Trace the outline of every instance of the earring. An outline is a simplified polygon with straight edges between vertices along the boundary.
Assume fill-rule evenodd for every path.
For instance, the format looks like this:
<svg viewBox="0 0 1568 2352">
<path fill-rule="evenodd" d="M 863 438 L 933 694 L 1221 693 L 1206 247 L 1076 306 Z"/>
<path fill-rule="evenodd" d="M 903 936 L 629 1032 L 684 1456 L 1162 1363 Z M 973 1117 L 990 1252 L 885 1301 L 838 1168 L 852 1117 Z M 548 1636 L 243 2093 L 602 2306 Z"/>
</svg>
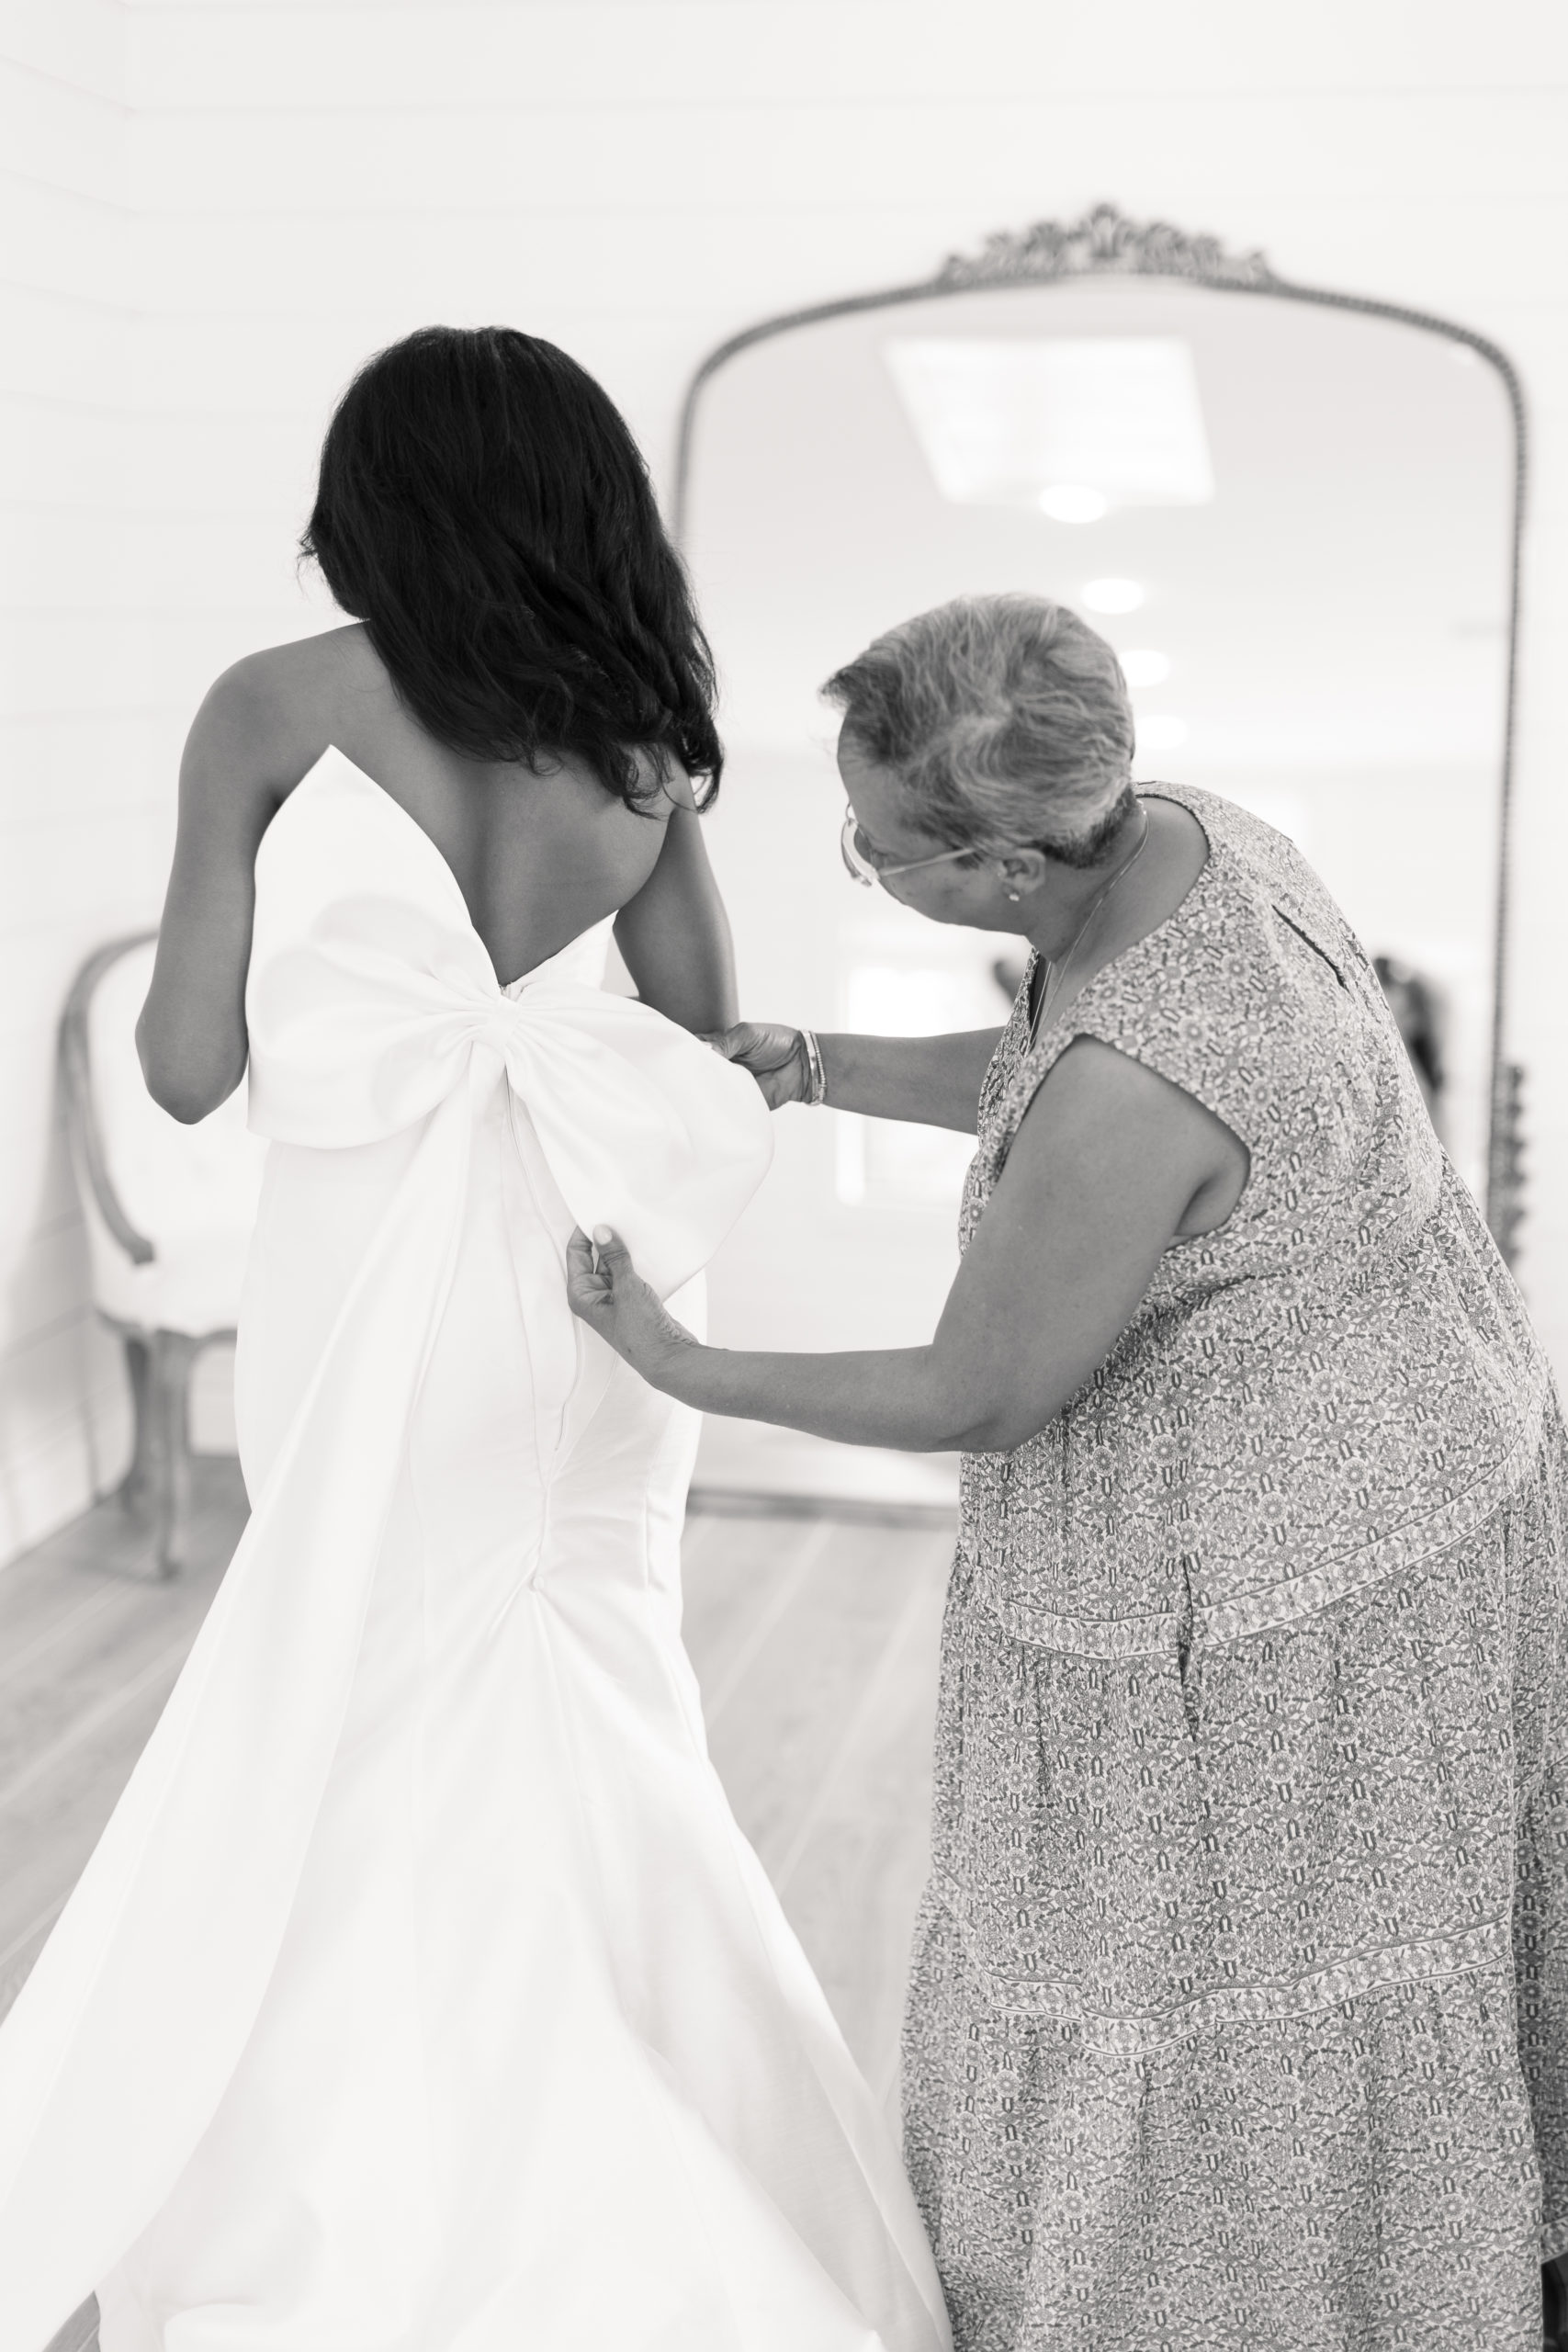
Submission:
<svg viewBox="0 0 1568 2352">
<path fill-rule="evenodd" d="M 1014 903 L 1018 903 L 1021 896 L 1018 891 L 1010 889 L 1006 893 L 1008 899 Z"/>
</svg>

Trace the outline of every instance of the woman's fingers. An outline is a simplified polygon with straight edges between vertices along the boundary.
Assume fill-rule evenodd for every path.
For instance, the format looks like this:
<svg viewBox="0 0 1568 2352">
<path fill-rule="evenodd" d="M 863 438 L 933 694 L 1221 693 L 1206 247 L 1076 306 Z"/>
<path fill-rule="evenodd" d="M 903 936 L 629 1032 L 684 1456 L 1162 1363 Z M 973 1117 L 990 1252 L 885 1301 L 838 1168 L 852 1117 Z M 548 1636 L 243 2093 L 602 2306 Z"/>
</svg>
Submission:
<svg viewBox="0 0 1568 2352">
<path fill-rule="evenodd" d="M 771 1109 L 777 1109 L 786 1102 L 802 1099 L 807 1091 L 800 1031 L 779 1024 L 741 1022 L 725 1030 L 705 1035 L 703 1041 L 731 1062 L 750 1071 Z"/>
<path fill-rule="evenodd" d="M 638 1273 L 626 1245 L 614 1228 L 604 1224 L 594 1226 L 591 1237 L 579 1228 L 573 1230 L 567 1247 L 567 1288 L 570 1309 L 629 1363 L 647 1377 L 670 1345 L 691 1338 L 670 1320 L 654 1291 Z"/>
<path fill-rule="evenodd" d="M 590 1319 L 613 1304 L 613 1283 L 609 1269 L 599 1262 L 600 1254 L 580 1228 L 574 1230 L 567 1244 L 567 1284 L 569 1303 L 574 1312 Z"/>
<path fill-rule="evenodd" d="M 611 1261 L 629 1265 L 629 1252 L 614 1229 L 601 1223 L 593 1228 L 592 1238 L 580 1227 L 575 1227 L 567 1245 L 569 1261 L 585 1264 L 596 1270 Z"/>
<path fill-rule="evenodd" d="M 615 1230 L 606 1225 L 595 1226 L 592 1238 L 579 1228 L 573 1230 L 567 1246 L 567 1283 L 569 1301 L 575 1311 L 591 1319 L 598 1319 L 631 1300 L 637 1280 L 628 1250 Z"/>
<path fill-rule="evenodd" d="M 725 1030 L 703 1035 L 703 1041 L 728 1059 L 738 1061 L 757 1075 L 786 1067 L 798 1048 L 799 1030 L 777 1024 L 741 1022 Z"/>
<path fill-rule="evenodd" d="M 653 1293 L 638 1275 L 626 1244 L 613 1227 L 603 1224 L 594 1226 L 591 1238 L 579 1227 L 572 1232 L 567 1246 L 567 1292 L 570 1310 L 635 1367 L 646 1359 L 650 1342 L 657 1338 L 662 1311 Z"/>
</svg>

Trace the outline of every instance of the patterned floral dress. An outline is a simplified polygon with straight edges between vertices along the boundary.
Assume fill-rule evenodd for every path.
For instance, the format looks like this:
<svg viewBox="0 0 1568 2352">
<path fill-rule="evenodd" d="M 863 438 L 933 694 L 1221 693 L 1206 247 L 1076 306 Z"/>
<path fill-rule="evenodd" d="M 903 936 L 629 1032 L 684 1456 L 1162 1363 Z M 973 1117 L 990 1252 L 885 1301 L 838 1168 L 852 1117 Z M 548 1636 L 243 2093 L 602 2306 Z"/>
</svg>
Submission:
<svg viewBox="0 0 1568 2352">
<path fill-rule="evenodd" d="M 1108 1360 L 1055 1420 L 1016 1452 L 969 1457 L 944 1638 L 931 1882 L 921 1916 L 906 2039 L 907 2152 L 964 2352 L 1539 2352 L 1541 2257 L 1568 2249 L 1568 1626 L 1563 1430 L 1547 1367 L 1511 1279 L 1438 1144 L 1369 959 L 1312 871 L 1281 836 L 1218 797 L 1160 786 L 1203 825 L 1211 856 L 1178 912 L 1100 971 L 1030 1048 L 1024 988 L 986 1081 L 962 1234 L 974 1233 L 1034 1091 L 1074 1035 L 1094 1035 L 1172 1080 L 1225 1121 L 1251 1154 L 1244 1197 L 1222 1228 L 1174 1245 Z"/>
</svg>

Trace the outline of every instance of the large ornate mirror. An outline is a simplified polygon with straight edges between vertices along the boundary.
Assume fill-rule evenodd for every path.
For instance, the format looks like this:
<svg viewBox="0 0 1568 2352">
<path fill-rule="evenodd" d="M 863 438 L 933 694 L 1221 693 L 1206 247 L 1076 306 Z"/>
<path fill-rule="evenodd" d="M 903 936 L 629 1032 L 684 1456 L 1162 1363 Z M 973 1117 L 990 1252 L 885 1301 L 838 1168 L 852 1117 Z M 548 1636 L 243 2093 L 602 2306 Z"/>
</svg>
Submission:
<svg viewBox="0 0 1568 2352">
<path fill-rule="evenodd" d="M 1139 228 L 1107 206 L 1069 229 L 1044 224 L 947 265 L 933 280 L 763 322 L 714 353 L 693 385 L 682 432 L 679 526 L 721 668 L 730 767 L 712 828 L 715 854 L 736 917 L 745 1010 L 755 1015 L 886 1030 L 975 1026 L 1004 1015 L 1005 941 L 943 932 L 843 878 L 833 841 L 841 808 L 819 682 L 886 626 L 959 592 L 1027 587 L 1064 599 L 1106 634 L 1121 654 L 1137 706 L 1140 779 L 1179 778 L 1243 801 L 1298 841 L 1377 957 L 1449 1150 L 1507 1247 L 1516 1216 L 1501 986 L 1522 426 L 1518 386 L 1504 356 L 1469 331 L 1411 311 L 1282 283 L 1263 262 L 1163 227 Z M 776 1176 L 718 1280 L 717 1316 L 742 1291 L 753 1334 L 761 1299 L 777 1344 L 873 1344 L 925 1336 L 953 1267 L 951 1228 L 964 1139 L 842 1119 L 783 1121 Z"/>
</svg>

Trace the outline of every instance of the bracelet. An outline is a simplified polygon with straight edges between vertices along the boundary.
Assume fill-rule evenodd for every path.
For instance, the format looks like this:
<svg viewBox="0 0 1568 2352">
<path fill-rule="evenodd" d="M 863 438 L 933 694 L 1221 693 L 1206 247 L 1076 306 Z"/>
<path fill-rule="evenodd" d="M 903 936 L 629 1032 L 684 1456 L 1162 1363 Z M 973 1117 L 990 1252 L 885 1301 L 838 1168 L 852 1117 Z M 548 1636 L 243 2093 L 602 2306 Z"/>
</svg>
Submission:
<svg viewBox="0 0 1568 2352">
<path fill-rule="evenodd" d="M 807 1104 L 818 1107 L 827 1102 L 827 1083 L 818 1039 L 814 1032 L 802 1028 L 798 1033 L 807 1067 Z"/>
</svg>

